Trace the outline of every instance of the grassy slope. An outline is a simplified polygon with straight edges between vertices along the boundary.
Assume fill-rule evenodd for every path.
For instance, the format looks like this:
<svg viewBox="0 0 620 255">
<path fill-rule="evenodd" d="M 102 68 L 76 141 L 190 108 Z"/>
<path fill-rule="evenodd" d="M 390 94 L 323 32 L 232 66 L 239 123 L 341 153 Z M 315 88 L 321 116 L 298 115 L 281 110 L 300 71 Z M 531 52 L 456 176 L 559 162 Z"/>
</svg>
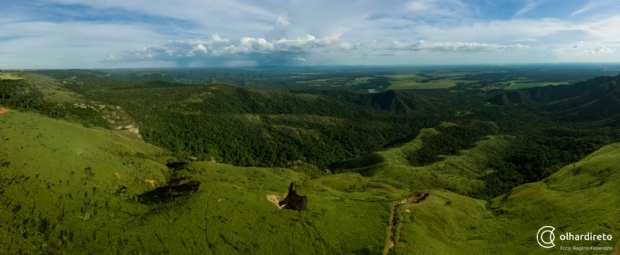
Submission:
<svg viewBox="0 0 620 255">
<path fill-rule="evenodd" d="M 383 250 L 391 207 L 389 202 L 402 199 L 417 190 L 432 189 L 430 197 L 420 204 L 402 204 L 396 208 L 395 246 L 391 251 L 397 254 L 513 254 L 549 253 L 536 245 L 535 234 L 540 226 L 551 225 L 564 231 L 581 232 L 605 232 L 620 236 L 619 206 L 620 167 L 616 163 L 620 153 L 619 145 L 607 146 L 577 163 L 566 167 L 542 182 L 519 186 L 510 193 L 492 200 L 492 205 L 442 189 L 446 188 L 465 192 L 479 184 L 471 179 L 485 172 L 479 166 L 509 143 L 510 137 L 496 136 L 479 142 L 475 148 L 426 167 L 412 167 L 407 165 L 403 154 L 422 146 L 419 138 L 401 147 L 375 153 L 351 163 L 372 166 L 353 169 L 359 172 L 328 175 L 313 179 L 304 174 L 281 168 L 244 168 L 215 163 L 197 162 L 189 164 L 183 171 L 202 183 L 198 192 L 168 204 L 149 206 L 132 201 L 131 196 L 154 188 L 147 180 L 154 180 L 160 186 L 171 173 L 162 163 L 166 160 L 166 152 L 121 131 L 87 129 L 75 124 L 47 118 L 34 114 L 11 111 L 0 116 L 0 203 L 0 249 L 16 253 L 20 250 L 27 254 L 48 252 L 146 254 L 160 253 L 213 254 L 248 253 L 263 254 L 311 253 L 328 254 L 378 254 Z M 266 199 L 267 194 L 283 194 L 291 180 L 299 183 L 298 193 L 309 196 L 308 210 L 301 213 L 280 209 Z M 436 134 L 435 129 L 425 129 L 419 136 Z M 570 242 L 570 245 L 589 245 L 593 243 Z M 615 241 L 598 245 L 614 246 Z"/>
<path fill-rule="evenodd" d="M 509 81 L 510 85 L 506 87 L 505 86 L 505 90 L 516 90 L 530 88 L 537 87 L 541 87 L 551 85 L 555 86 L 559 85 L 563 85 L 570 84 L 571 81 L 561 82 L 518 82 L 518 80 L 516 81 Z"/>
<path fill-rule="evenodd" d="M 485 210 L 485 202 L 447 192 L 436 191 L 430 195 L 430 202 L 400 209 L 408 209 L 410 213 L 402 211 L 406 222 L 403 228 L 401 244 L 395 248 L 396 253 L 401 254 L 544 254 L 559 252 L 559 246 L 614 246 L 620 235 L 620 192 L 617 188 L 620 183 L 620 168 L 616 162 L 620 154 L 620 144 L 614 144 L 603 148 L 577 163 L 565 167 L 542 182 L 526 184 L 515 188 L 508 194 L 494 199 L 489 207 L 491 211 Z M 564 232 L 581 233 L 605 233 L 614 235 L 614 241 L 589 242 L 585 241 L 559 241 L 559 235 Z M 540 227 L 548 225 L 556 227 L 556 247 L 550 250 L 539 247 L 536 242 L 536 233 Z M 605 254 L 609 252 L 593 252 L 597 254 Z M 446 205 L 447 200 L 451 201 L 451 205 Z"/>
<path fill-rule="evenodd" d="M 52 78 L 33 72 L 23 74 L 24 79 L 26 79 L 28 83 L 34 85 L 36 89 L 43 93 L 44 99 L 49 102 L 62 103 L 66 102 L 71 103 L 82 102 L 86 101 L 83 96 L 68 89 L 62 87 L 62 84 L 58 81 Z"/>
<path fill-rule="evenodd" d="M 87 129 L 72 123 L 45 118 L 38 115 L 12 111 L 0 116 L 0 149 L 2 185 L 0 224 L 0 249 L 16 253 L 20 250 L 28 254 L 52 252 L 62 250 L 68 253 L 87 253 L 106 254 L 110 253 L 149 254 L 167 251 L 173 253 L 231 254 L 236 253 L 277 254 L 290 253 L 294 250 L 331 254 L 360 252 L 373 254 L 381 250 L 385 242 L 385 233 L 376 229 L 385 229 L 389 212 L 388 200 L 409 195 L 388 185 L 370 182 L 356 174 L 330 175 L 311 180 L 305 175 L 287 169 L 243 168 L 214 163 L 198 162 L 188 165 L 184 172 L 203 183 L 197 193 L 166 205 L 148 206 L 132 201 L 131 196 L 154 188 L 145 180 L 155 180 L 157 185 L 164 183 L 170 172 L 161 162 L 166 158 L 164 151 L 118 131 Z M 266 194 L 283 194 L 292 180 L 300 182 L 299 193 L 309 197 L 308 211 L 300 213 L 294 211 L 282 210 L 267 200 Z M 351 185 L 367 183 L 367 190 L 347 190 Z M 119 189 L 120 185 L 126 186 L 128 190 Z"/>
<path fill-rule="evenodd" d="M 396 254 L 540 254 L 551 252 L 537 246 L 535 237 L 537 230 L 543 226 L 550 225 L 565 231 L 576 233 L 595 232 L 613 234 L 614 242 L 566 242 L 563 246 L 613 246 L 620 235 L 620 211 L 609 208 L 620 208 L 620 191 L 616 188 L 620 183 L 620 167 L 615 163 L 620 156 L 620 145 L 611 145 L 603 148 L 573 165 L 567 166 L 542 182 L 526 184 L 515 188 L 509 194 L 495 198 L 489 206 L 486 201 L 474 199 L 449 191 L 453 190 L 462 194 L 479 184 L 474 179 L 485 172 L 481 167 L 489 157 L 496 157 L 513 139 L 507 136 L 491 136 L 486 140 L 478 142 L 476 146 L 458 156 L 449 156 L 444 161 L 421 167 L 409 166 L 404 154 L 422 147 L 421 137 L 438 134 L 435 129 L 424 129 L 416 139 L 398 148 L 393 148 L 349 161 L 345 166 L 352 170 L 399 187 L 413 190 L 432 189 L 429 198 L 420 204 L 405 204 L 397 207 L 397 221 L 396 246 L 391 250 Z M 435 188 L 448 188 L 447 192 Z"/>
<path fill-rule="evenodd" d="M 84 96 L 64 87 L 62 83 L 55 79 L 35 72 L 27 72 L 22 74 L 23 79 L 43 94 L 43 99 L 48 102 L 61 104 L 64 103 L 70 103 L 73 107 L 82 108 L 89 108 L 100 113 L 104 120 L 110 124 L 109 128 L 120 129 L 127 129 L 131 130 L 133 134 L 139 136 L 137 124 L 133 120 L 124 110 L 118 106 L 107 104 L 86 99 Z M 79 120 L 73 120 L 79 123 Z"/>
<path fill-rule="evenodd" d="M 444 160 L 427 166 L 417 167 L 409 164 L 405 156 L 423 146 L 422 137 L 435 135 L 439 132 L 432 128 L 423 129 L 414 140 L 396 148 L 392 148 L 348 161 L 345 165 L 346 171 L 358 172 L 366 176 L 372 176 L 376 179 L 413 191 L 420 191 L 433 188 L 443 188 L 464 194 L 479 188 L 483 183 L 476 179 L 484 174 L 487 160 L 491 157 L 496 157 L 513 139 L 509 136 L 489 136 L 484 140 L 478 142 L 474 148 L 461 151 L 461 155 L 445 156 Z M 455 125 L 450 123 L 444 123 L 441 125 Z"/>
<path fill-rule="evenodd" d="M 153 160 L 137 157 L 137 152 L 152 157 L 166 154 L 163 150 L 134 139 L 125 133 L 90 129 L 84 128 L 76 124 L 51 119 L 32 114 L 11 111 L 0 116 L 0 150 L 2 190 L 1 202 L 3 208 L 0 214 L 2 225 L 0 232 L 1 239 L 9 241 L 2 244 L 2 250 L 8 250 L 12 253 L 17 253 L 20 249 L 26 253 L 35 253 L 55 249 L 60 245 L 70 250 L 93 250 L 100 249 L 95 242 L 89 242 L 104 225 L 108 224 L 108 228 L 119 228 L 124 225 L 119 219 L 144 212 L 146 208 L 126 202 L 115 195 L 119 190 L 119 185 L 126 185 L 128 194 L 140 193 L 150 189 L 150 184 L 144 180 L 153 180 L 159 183 L 165 182 L 169 171 L 166 167 Z M 107 239 L 100 235 L 106 232 L 101 232 L 98 238 L 103 240 Z M 87 220 L 82 219 L 86 214 L 90 215 Z M 68 239 L 74 240 L 62 245 Z"/>
</svg>

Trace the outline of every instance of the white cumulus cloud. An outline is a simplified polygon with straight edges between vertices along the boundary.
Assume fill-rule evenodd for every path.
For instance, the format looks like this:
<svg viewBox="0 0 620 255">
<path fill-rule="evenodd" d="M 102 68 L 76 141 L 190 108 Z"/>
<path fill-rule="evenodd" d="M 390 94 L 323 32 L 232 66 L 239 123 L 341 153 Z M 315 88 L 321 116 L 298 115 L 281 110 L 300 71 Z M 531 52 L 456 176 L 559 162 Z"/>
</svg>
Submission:
<svg viewBox="0 0 620 255">
<path fill-rule="evenodd" d="M 393 42 L 391 49 L 395 50 L 412 51 L 420 51 L 443 52 L 452 52 L 456 51 L 465 52 L 472 52 L 495 51 L 517 50 L 530 48 L 529 46 L 520 44 L 505 45 L 470 42 L 428 42 L 421 40 L 417 42 L 412 44 L 402 44 L 398 42 Z"/>
<path fill-rule="evenodd" d="M 552 49 L 554 50 L 550 50 L 551 53 L 555 55 L 565 55 L 564 50 L 562 49 Z"/>
<path fill-rule="evenodd" d="M 582 51 L 586 54 L 591 55 L 598 55 L 612 53 L 614 52 L 614 49 L 611 49 L 604 46 L 599 46 L 597 49 L 593 50 L 586 50 Z"/>
<path fill-rule="evenodd" d="M 239 60 L 253 60 L 259 63 L 276 64 L 293 60 L 299 62 L 303 62 L 307 60 L 299 55 L 317 53 L 348 55 L 367 54 L 386 54 L 400 52 L 486 52 L 520 50 L 529 48 L 529 45 L 515 44 L 506 45 L 471 42 L 429 42 L 422 40 L 411 43 L 403 43 L 396 41 L 392 43 L 379 43 L 375 41 L 351 40 L 344 40 L 332 38 L 317 38 L 311 35 L 306 36 L 290 39 L 267 40 L 263 38 L 243 37 L 235 44 L 227 43 L 230 41 L 219 38 L 204 41 L 198 40 L 190 40 L 170 41 L 162 46 L 146 47 L 137 50 L 127 51 L 117 57 L 105 59 L 109 62 L 124 62 L 160 60 L 167 61 L 189 61 L 218 60 L 222 61 Z"/>
<path fill-rule="evenodd" d="M 195 49 L 195 51 L 199 51 L 205 53 L 207 53 L 208 52 L 206 48 L 206 47 L 201 44 L 198 44 Z"/>
<path fill-rule="evenodd" d="M 580 42 L 573 46 L 573 48 L 581 48 L 583 45 L 583 41 Z"/>
</svg>

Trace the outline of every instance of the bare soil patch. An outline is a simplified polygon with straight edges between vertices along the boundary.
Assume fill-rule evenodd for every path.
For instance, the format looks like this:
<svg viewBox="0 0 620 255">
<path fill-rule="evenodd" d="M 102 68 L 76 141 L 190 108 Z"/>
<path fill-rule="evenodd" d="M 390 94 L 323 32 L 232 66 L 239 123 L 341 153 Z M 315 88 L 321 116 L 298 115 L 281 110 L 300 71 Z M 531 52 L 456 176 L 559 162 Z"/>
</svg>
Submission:
<svg viewBox="0 0 620 255">
<path fill-rule="evenodd" d="M 8 110 L 4 108 L 0 108 L 0 114 L 3 114 L 9 112 Z"/>
<path fill-rule="evenodd" d="M 280 209 L 281 209 L 285 206 L 284 205 L 280 206 L 279 203 L 279 202 L 284 200 L 284 199 L 288 194 L 289 193 L 285 193 L 281 195 L 275 194 L 267 194 L 266 196 L 267 200 L 274 204 L 275 205 Z"/>
<path fill-rule="evenodd" d="M 400 204 L 411 203 L 417 204 L 418 203 L 421 201 L 425 200 L 429 195 L 429 192 L 424 192 L 424 193 L 417 195 L 415 195 L 406 199 L 400 201 Z"/>
</svg>

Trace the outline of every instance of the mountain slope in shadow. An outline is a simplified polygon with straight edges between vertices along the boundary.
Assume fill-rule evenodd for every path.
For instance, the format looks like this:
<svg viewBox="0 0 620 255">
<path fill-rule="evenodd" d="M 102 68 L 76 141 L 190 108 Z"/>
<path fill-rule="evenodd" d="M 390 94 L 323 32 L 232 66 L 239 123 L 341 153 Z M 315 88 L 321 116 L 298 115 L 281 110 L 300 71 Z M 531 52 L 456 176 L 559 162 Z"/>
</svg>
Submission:
<svg viewBox="0 0 620 255">
<path fill-rule="evenodd" d="M 489 99 L 489 102 L 498 105 L 519 105 L 545 112 L 564 120 L 573 121 L 588 121 L 599 120 L 616 116 L 620 111 L 620 75 L 614 77 L 608 76 L 603 76 L 571 85 L 551 86 L 533 88 L 501 93 Z"/>
</svg>

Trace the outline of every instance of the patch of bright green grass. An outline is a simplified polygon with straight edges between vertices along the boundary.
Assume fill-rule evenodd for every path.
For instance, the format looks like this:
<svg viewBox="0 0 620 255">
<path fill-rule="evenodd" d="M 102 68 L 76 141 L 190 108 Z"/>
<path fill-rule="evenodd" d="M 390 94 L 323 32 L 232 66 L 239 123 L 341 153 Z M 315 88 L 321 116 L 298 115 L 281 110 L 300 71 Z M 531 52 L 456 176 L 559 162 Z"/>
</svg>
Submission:
<svg viewBox="0 0 620 255">
<path fill-rule="evenodd" d="M 435 89 L 450 88 L 455 86 L 460 82 L 465 82 L 467 81 L 455 80 L 435 80 L 425 83 L 409 84 L 411 85 L 408 85 L 415 89 Z"/>
<path fill-rule="evenodd" d="M 607 146 L 578 162 L 565 167 L 542 182 L 525 184 L 514 188 L 510 193 L 493 199 L 492 204 L 485 207 L 485 201 L 476 200 L 453 193 L 436 191 L 429 196 L 429 202 L 403 207 L 405 223 L 402 230 L 400 244 L 394 248 L 395 254 L 540 254 L 559 253 L 560 246 L 597 246 L 614 247 L 620 234 L 620 192 L 617 188 L 620 183 L 620 167 L 615 163 L 620 154 L 620 144 Z M 613 241 L 563 241 L 558 237 L 567 231 L 573 234 L 604 233 L 613 235 Z M 556 228 L 555 248 L 547 249 L 541 248 L 536 241 L 536 233 L 542 226 L 552 226 Z"/>
<path fill-rule="evenodd" d="M 84 96 L 76 93 L 62 86 L 63 84 L 56 80 L 47 76 L 35 73 L 24 73 L 23 76 L 26 81 L 31 84 L 44 95 L 44 100 L 51 102 L 60 103 L 70 102 L 69 103 L 81 102 L 85 100 Z"/>
<path fill-rule="evenodd" d="M 389 75 L 386 77 L 390 78 L 391 84 L 388 89 L 396 90 L 419 89 L 437 89 L 450 88 L 456 86 L 460 82 L 470 83 L 474 81 L 463 80 L 459 80 L 464 76 L 468 74 L 466 73 L 437 72 L 439 73 L 425 73 L 424 76 L 417 73 L 404 74 L 396 75 Z M 429 76 L 436 79 L 428 82 L 421 82 L 425 79 L 428 79 Z"/>
<path fill-rule="evenodd" d="M 509 90 L 515 90 L 529 88 L 535 87 L 539 87 L 551 85 L 553 86 L 570 84 L 570 81 L 560 82 L 544 82 L 536 81 L 528 79 L 516 79 L 518 80 L 513 80 L 509 81 L 509 85 L 504 89 Z"/>
<path fill-rule="evenodd" d="M 0 80 L 18 80 L 25 79 L 16 75 L 18 74 L 16 74 L 12 73 L 2 72 L 0 75 Z"/>
<path fill-rule="evenodd" d="M 371 176 L 375 178 L 413 192 L 433 188 L 445 188 L 462 194 L 466 194 L 478 188 L 483 184 L 478 178 L 485 173 L 487 162 L 491 159 L 498 157 L 502 150 L 507 147 L 512 140 L 510 136 L 488 136 L 484 140 L 477 142 L 476 146 L 468 150 L 462 150 L 460 155 L 448 155 L 441 161 L 425 166 L 412 166 L 407 159 L 407 155 L 414 152 L 423 146 L 422 137 L 437 135 L 439 132 L 432 128 L 422 130 L 416 139 L 397 148 L 392 148 L 350 160 L 344 164 L 346 171 L 354 171 L 366 176 Z M 452 123 L 442 123 L 442 126 L 457 125 Z"/>
<path fill-rule="evenodd" d="M 82 253 L 86 251 L 104 251 L 102 241 L 111 242 L 131 221 L 131 217 L 149 212 L 147 207 L 127 201 L 130 196 L 152 189 L 151 181 L 156 184 L 165 183 L 170 171 L 158 161 L 165 161 L 166 153 L 161 149 L 112 131 L 89 129 L 64 121 L 46 118 L 36 114 L 11 111 L 0 116 L 0 160 L 2 212 L 0 216 L 3 226 L 0 231 L 3 240 L 12 240 L 0 244 L 2 250 L 12 253 L 53 253 L 63 250 L 69 253 Z"/>
<path fill-rule="evenodd" d="M 359 77 L 354 79 L 353 81 L 349 82 L 346 84 L 347 86 L 352 85 L 364 84 L 370 82 L 368 81 L 375 78 L 373 77 L 367 76 L 369 77 Z"/>
<path fill-rule="evenodd" d="M 46 253 L 149 254 L 164 253 L 187 254 L 289 254 L 300 253 L 315 254 L 364 253 L 375 254 L 381 251 L 385 243 L 385 229 L 390 211 L 386 201 L 407 194 L 388 185 L 370 182 L 363 177 L 350 174 L 334 174 L 311 180 L 305 174 L 282 168 L 245 168 L 209 162 L 196 162 L 185 166 L 184 175 L 202 183 L 197 192 L 169 203 L 150 206 L 135 202 L 135 195 L 163 185 L 172 171 L 163 165 L 167 157 L 163 150 L 116 131 L 88 129 L 75 124 L 43 117 L 36 114 L 11 111 L 0 116 L 0 150 L 1 190 L 0 237 L 10 242 L 0 243 L 0 249 L 14 253 Z M 280 209 L 266 198 L 268 194 L 284 194 L 291 182 L 298 182 L 298 193 L 308 197 L 308 210 L 301 212 Z"/>
<path fill-rule="evenodd" d="M 389 89 L 395 90 L 418 89 L 437 89 L 450 88 L 456 86 L 460 82 L 470 82 L 472 81 L 454 80 L 448 79 L 434 80 L 427 82 L 423 83 L 415 80 L 406 79 L 401 80 L 397 80 L 391 82 L 393 83 L 389 86 Z"/>
</svg>

